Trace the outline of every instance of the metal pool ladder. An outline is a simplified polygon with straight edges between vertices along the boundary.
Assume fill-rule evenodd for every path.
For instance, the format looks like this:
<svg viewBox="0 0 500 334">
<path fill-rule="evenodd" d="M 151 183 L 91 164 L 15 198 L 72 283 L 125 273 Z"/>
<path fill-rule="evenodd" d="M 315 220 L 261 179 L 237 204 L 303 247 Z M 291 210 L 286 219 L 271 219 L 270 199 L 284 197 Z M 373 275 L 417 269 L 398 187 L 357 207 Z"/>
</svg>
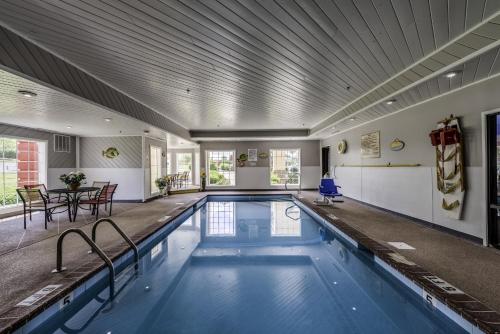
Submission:
<svg viewBox="0 0 500 334">
<path fill-rule="evenodd" d="M 109 276 L 110 296 L 111 300 L 114 296 L 115 272 L 114 267 L 112 262 L 98 246 L 80 229 L 75 228 L 71 228 L 63 232 L 59 237 L 57 243 L 57 258 L 56 269 L 52 270 L 53 273 L 58 273 L 67 269 L 62 266 L 62 249 L 63 243 L 65 236 L 71 233 L 75 233 L 81 236 L 87 243 L 101 258 L 106 264 L 109 270 Z"/>
<path fill-rule="evenodd" d="M 110 224 L 121 236 L 129 245 L 132 250 L 134 253 L 134 257 L 135 265 L 134 267 L 137 271 L 138 267 L 139 257 L 138 249 L 134 242 L 124 233 L 122 229 L 118 227 L 116 223 L 112 220 L 108 218 L 103 218 L 95 222 L 92 228 L 92 240 L 95 244 L 96 240 L 96 231 L 98 226 L 102 223 L 106 222 Z"/>
</svg>

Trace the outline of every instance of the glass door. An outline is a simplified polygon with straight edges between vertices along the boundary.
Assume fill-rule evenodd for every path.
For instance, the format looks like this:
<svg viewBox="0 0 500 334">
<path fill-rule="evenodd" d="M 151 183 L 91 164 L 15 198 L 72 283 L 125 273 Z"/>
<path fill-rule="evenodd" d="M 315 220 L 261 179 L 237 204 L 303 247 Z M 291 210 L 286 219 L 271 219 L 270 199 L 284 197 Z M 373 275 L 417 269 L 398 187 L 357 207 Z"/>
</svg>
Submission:
<svg viewBox="0 0 500 334">
<path fill-rule="evenodd" d="M 488 167 L 488 172 L 487 174 L 488 182 L 488 243 L 496 248 L 500 248 L 500 114 L 487 115 L 487 147 L 488 155 L 487 159 Z"/>
</svg>

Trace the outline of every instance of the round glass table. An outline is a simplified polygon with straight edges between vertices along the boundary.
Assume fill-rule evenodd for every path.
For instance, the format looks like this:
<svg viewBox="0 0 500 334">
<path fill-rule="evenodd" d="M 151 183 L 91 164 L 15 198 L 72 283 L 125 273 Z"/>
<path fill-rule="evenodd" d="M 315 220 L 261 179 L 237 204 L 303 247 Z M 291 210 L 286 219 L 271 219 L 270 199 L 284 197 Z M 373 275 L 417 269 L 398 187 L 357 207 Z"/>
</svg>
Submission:
<svg viewBox="0 0 500 334">
<path fill-rule="evenodd" d="M 77 189 L 72 190 L 65 188 L 53 189 L 47 190 L 47 193 L 54 194 L 62 195 L 66 196 L 68 203 L 68 209 L 70 212 L 70 222 L 75 221 L 78 209 L 78 204 L 80 199 L 82 195 L 97 191 L 102 188 L 96 187 L 81 187 Z"/>
</svg>

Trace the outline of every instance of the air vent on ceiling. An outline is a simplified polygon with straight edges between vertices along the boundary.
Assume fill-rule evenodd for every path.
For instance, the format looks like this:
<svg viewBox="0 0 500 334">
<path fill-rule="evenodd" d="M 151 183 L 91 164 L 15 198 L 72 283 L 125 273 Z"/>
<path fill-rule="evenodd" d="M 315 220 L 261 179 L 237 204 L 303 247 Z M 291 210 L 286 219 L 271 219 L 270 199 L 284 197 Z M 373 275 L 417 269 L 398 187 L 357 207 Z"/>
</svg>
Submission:
<svg viewBox="0 0 500 334">
<path fill-rule="evenodd" d="M 70 153 L 71 151 L 71 137 L 66 135 L 62 135 L 54 134 L 54 152 L 61 152 Z"/>
</svg>

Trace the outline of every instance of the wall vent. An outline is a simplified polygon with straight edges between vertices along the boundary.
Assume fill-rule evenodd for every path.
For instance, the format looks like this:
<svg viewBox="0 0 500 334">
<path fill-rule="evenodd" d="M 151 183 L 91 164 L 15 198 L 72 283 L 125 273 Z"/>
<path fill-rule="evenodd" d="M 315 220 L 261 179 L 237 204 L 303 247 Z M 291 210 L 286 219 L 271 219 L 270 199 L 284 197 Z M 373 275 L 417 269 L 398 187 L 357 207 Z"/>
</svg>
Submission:
<svg viewBox="0 0 500 334">
<path fill-rule="evenodd" d="M 54 134 L 54 152 L 59 152 L 70 153 L 71 151 L 71 137 L 66 135 L 64 135 Z"/>
</svg>

